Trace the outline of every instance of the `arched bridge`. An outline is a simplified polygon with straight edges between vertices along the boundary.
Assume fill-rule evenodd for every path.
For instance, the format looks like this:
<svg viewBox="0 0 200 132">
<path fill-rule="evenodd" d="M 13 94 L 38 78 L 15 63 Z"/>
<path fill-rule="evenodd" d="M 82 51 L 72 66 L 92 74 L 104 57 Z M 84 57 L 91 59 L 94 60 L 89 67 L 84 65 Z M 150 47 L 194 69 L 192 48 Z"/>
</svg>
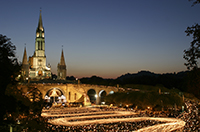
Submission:
<svg viewBox="0 0 200 132">
<path fill-rule="evenodd" d="M 23 93 L 27 93 L 30 91 L 30 87 L 35 88 L 36 88 L 41 92 L 43 99 L 48 101 L 51 102 L 83 102 L 86 104 L 91 101 L 95 98 L 95 102 L 96 104 L 100 104 L 103 97 L 104 96 L 118 91 L 118 89 L 117 87 L 107 86 L 98 85 L 80 84 L 70 84 L 52 83 L 35 83 L 31 84 L 24 84 L 17 87 L 23 91 Z M 93 91 L 92 95 L 91 96 L 91 91 Z"/>
</svg>

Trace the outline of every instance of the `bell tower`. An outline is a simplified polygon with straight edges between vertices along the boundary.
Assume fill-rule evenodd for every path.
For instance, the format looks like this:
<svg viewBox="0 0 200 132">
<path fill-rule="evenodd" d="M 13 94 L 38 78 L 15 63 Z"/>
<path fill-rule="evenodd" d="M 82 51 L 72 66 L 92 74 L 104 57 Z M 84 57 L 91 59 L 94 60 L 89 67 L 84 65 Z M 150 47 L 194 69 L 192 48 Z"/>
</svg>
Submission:
<svg viewBox="0 0 200 132">
<path fill-rule="evenodd" d="M 38 26 L 36 30 L 35 46 L 35 56 L 37 56 L 44 57 L 45 55 L 45 40 L 44 33 L 44 29 L 42 21 L 41 9 L 40 11 L 40 14 L 39 19 Z"/>
</svg>

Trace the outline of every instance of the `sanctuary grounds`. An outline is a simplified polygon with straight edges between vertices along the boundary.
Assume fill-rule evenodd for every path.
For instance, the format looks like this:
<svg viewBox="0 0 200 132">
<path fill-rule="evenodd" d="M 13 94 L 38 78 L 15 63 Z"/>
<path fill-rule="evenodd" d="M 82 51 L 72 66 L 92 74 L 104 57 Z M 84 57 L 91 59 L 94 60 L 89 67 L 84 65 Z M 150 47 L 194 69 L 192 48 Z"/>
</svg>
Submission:
<svg viewBox="0 0 200 132">
<path fill-rule="evenodd" d="M 46 130 L 55 132 L 60 131 L 75 132 L 73 131 L 82 132 L 88 131 L 107 132 L 125 132 L 134 131 L 141 132 L 150 131 L 163 132 L 178 131 L 189 132 L 193 131 L 196 132 L 200 131 L 200 122 L 199 107 L 200 105 L 198 101 L 185 100 L 186 110 L 180 114 L 179 113 L 175 113 L 164 111 L 140 110 L 129 108 L 123 108 L 104 106 L 100 105 L 96 105 L 88 107 L 58 107 L 44 108 L 41 115 L 48 123 L 46 126 Z M 23 131 L 29 131 L 26 129 Z"/>
</svg>

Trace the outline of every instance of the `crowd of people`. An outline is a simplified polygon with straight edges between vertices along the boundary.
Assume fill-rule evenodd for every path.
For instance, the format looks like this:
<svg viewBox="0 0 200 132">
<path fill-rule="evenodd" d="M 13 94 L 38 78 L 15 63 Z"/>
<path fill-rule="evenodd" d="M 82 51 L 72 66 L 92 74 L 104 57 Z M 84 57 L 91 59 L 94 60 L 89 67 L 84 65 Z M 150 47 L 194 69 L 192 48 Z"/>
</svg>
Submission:
<svg viewBox="0 0 200 132">
<path fill-rule="evenodd" d="M 150 110 L 146 111 L 134 110 L 130 109 L 108 108 L 93 108 L 95 109 L 87 108 L 79 108 L 75 110 L 69 110 L 65 109 L 61 110 L 57 110 L 55 109 L 51 111 L 47 110 L 48 111 L 44 111 L 44 113 L 49 113 L 49 115 L 53 115 L 45 118 L 48 120 L 59 118 L 74 117 L 84 116 L 91 116 L 91 118 L 72 119 L 68 120 L 69 122 L 84 121 L 96 120 L 103 119 L 113 119 L 113 120 L 122 118 L 123 119 L 127 118 L 142 117 L 167 117 L 179 119 L 185 121 L 185 127 L 181 129 L 185 132 L 192 132 L 190 131 L 199 132 L 200 130 L 200 126 L 199 103 L 194 101 L 185 101 L 185 104 L 186 108 L 184 112 L 180 114 L 178 113 L 174 113 L 158 111 L 152 111 Z M 109 131 L 114 131 L 125 132 L 138 130 L 145 127 L 152 126 L 158 124 L 166 123 L 167 122 L 163 122 L 154 120 L 144 120 L 140 121 L 133 122 L 129 121 L 127 122 L 99 123 L 91 124 L 77 125 L 73 126 L 73 125 L 69 126 L 48 124 L 47 126 L 47 130 L 50 131 L 66 131 L 70 132 L 77 131 L 83 132 L 81 131 L 100 131 L 104 132 Z M 129 111 L 137 113 L 138 114 L 132 115 L 112 116 L 113 113 L 111 111 Z M 99 115 L 103 114 L 100 112 L 105 112 L 107 116 L 108 117 L 96 117 L 92 118 L 93 115 Z M 54 116 L 54 115 L 58 115 L 59 116 Z M 109 113 L 110 110 L 111 113 Z M 111 116 L 108 115 L 110 114 Z"/>
<path fill-rule="evenodd" d="M 139 110 L 130 109 L 113 107 L 85 107 L 57 108 L 43 109 L 42 114 L 43 118 L 39 116 L 35 115 L 30 116 L 26 117 L 27 116 L 22 115 L 17 118 L 17 126 L 15 129 L 19 130 L 28 131 L 36 131 L 41 128 L 47 132 L 60 132 L 64 131 L 71 132 L 77 131 L 76 132 L 92 131 L 108 132 L 106 131 L 113 132 L 111 131 L 118 132 L 122 132 L 135 131 L 146 127 L 150 127 L 155 125 L 168 123 L 168 122 L 150 119 L 147 119 L 135 121 L 118 121 L 114 123 L 114 120 L 132 118 L 142 117 L 169 118 L 180 119 L 185 122 L 184 127 L 178 129 L 177 131 L 190 132 L 200 132 L 200 115 L 199 113 L 200 103 L 196 101 L 190 100 L 185 100 L 185 109 L 182 113 L 165 111 Z M 85 122 L 96 121 L 96 123 L 92 123 L 73 125 L 69 125 L 53 124 L 48 122 L 55 119 L 66 119 L 69 124 L 75 122 Z M 112 122 L 99 123 L 99 120 L 108 120 L 106 119 L 113 120 Z M 25 124 L 24 126 L 20 126 L 20 124 Z M 7 116 L 11 118 L 11 114 Z"/>
<path fill-rule="evenodd" d="M 187 109 L 185 110 L 187 111 L 185 111 L 176 118 L 179 118 L 186 122 L 185 127 L 184 125 L 184 130 L 182 131 L 187 132 L 192 132 L 190 131 L 199 132 L 200 130 L 200 121 L 199 106 L 200 108 L 199 102 L 195 101 L 186 101 L 185 104 Z"/>
<path fill-rule="evenodd" d="M 140 129 L 144 127 L 146 127 L 154 125 L 163 123 L 164 122 L 149 120 L 142 120 L 144 121 L 134 122 L 121 122 L 115 123 L 99 124 L 95 124 L 79 126 L 66 126 L 50 125 L 48 126 L 49 130 L 57 132 L 58 131 L 75 132 L 73 131 L 82 132 L 100 132 L 114 132 L 121 131 L 125 132 L 134 131 Z"/>
<path fill-rule="evenodd" d="M 74 119 L 68 120 L 69 122 L 84 121 L 92 120 L 105 119 L 111 119 L 113 120 L 122 118 L 123 119 L 128 118 L 141 117 L 165 117 L 169 115 L 168 113 L 164 112 L 153 112 L 155 113 L 144 111 L 137 111 L 138 114 L 133 114 L 116 116 L 112 116 L 114 110 L 115 111 L 122 111 L 126 112 L 127 111 L 126 109 L 110 108 L 105 108 L 101 109 L 85 109 L 73 111 L 63 110 L 59 113 L 57 112 L 59 111 L 53 110 L 51 111 L 50 116 L 53 112 L 53 116 L 55 114 L 60 115 L 61 112 L 63 116 L 59 116 L 55 117 L 56 116 L 51 117 L 47 117 L 48 120 L 59 118 L 83 116 L 78 113 L 82 113 L 85 116 L 89 115 L 91 118 Z M 124 131 L 122 132 L 129 131 L 133 131 L 146 127 L 158 124 L 165 123 L 165 122 L 158 121 L 152 120 L 141 120 L 143 121 L 131 122 L 132 121 L 126 122 L 104 123 L 89 124 L 85 125 L 70 126 L 56 125 L 50 124 L 48 125 L 48 129 L 51 131 L 76 131 L 101 131 Z M 102 114 L 102 116 L 96 117 L 92 117 L 92 115 L 100 115 Z M 103 114 L 105 114 L 106 112 L 107 117 L 104 117 Z M 133 112 L 133 110 L 129 110 L 129 111 Z M 102 113 L 100 114 L 100 112 L 104 112 Z M 49 112 L 47 111 L 46 111 L 47 113 Z"/>
</svg>

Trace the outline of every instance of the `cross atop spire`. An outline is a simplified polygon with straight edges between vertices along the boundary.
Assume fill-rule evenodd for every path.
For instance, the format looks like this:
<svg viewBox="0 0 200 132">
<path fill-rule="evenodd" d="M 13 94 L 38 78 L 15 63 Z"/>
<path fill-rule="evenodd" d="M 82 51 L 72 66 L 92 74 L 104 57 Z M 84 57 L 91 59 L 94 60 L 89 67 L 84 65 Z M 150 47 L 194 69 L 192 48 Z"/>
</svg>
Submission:
<svg viewBox="0 0 200 132">
<path fill-rule="evenodd" d="M 40 9 L 40 15 L 38 25 L 38 29 L 42 31 L 44 30 L 43 27 L 42 18 L 41 11 L 41 7 Z"/>
</svg>

